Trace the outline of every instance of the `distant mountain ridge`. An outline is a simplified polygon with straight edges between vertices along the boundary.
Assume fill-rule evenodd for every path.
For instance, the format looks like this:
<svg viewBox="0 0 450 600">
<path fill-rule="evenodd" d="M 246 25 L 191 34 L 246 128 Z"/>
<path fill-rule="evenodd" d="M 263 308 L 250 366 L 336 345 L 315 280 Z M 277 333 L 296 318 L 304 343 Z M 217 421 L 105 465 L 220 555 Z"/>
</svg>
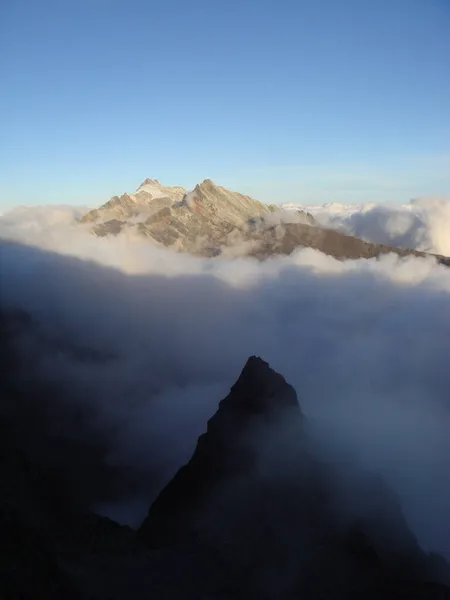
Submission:
<svg viewBox="0 0 450 600">
<path fill-rule="evenodd" d="M 146 238 L 151 243 L 177 251 L 208 257 L 245 255 L 264 259 L 276 254 L 289 254 L 299 247 L 313 248 L 338 259 L 372 258 L 384 254 L 393 252 L 402 256 L 410 255 L 425 257 L 428 253 L 368 242 L 322 226 L 311 213 L 291 205 L 286 207 L 263 203 L 246 195 L 230 191 L 207 179 L 190 191 L 180 187 L 166 187 L 156 179 L 145 179 L 135 193 L 116 196 L 97 209 L 91 210 L 82 218 L 81 222 L 92 227 L 93 234 L 101 237 L 130 232 Z M 439 255 L 437 261 L 449 266 L 450 259 Z"/>
<path fill-rule="evenodd" d="M 180 202 L 188 191 L 181 187 L 168 187 L 161 185 L 157 179 L 154 180 L 147 178 L 137 189 L 134 194 L 129 194 L 125 193 L 120 196 L 114 196 L 107 202 L 98 209 L 91 210 L 82 218 L 83 222 L 105 224 L 112 220 L 117 220 L 124 224 L 128 221 L 139 216 L 146 217 L 152 215 L 155 211 L 176 201 Z M 107 227 L 104 232 L 108 233 Z"/>
<path fill-rule="evenodd" d="M 266 224 L 271 225 L 278 221 L 270 216 L 280 211 L 278 206 L 265 204 L 246 195 L 230 191 L 208 179 L 199 184 L 190 192 L 180 187 L 165 187 L 158 180 L 146 179 L 139 187 L 135 193 L 116 196 L 98 209 L 90 211 L 83 217 L 82 222 L 92 224 L 94 233 L 99 236 L 116 235 L 126 229 L 134 228 L 137 232 L 157 244 L 176 250 L 208 255 L 214 249 L 235 244 L 238 237 L 242 242 L 249 231 Z M 290 215 L 290 219 L 309 224 L 316 223 L 311 215 L 299 211 Z"/>
</svg>

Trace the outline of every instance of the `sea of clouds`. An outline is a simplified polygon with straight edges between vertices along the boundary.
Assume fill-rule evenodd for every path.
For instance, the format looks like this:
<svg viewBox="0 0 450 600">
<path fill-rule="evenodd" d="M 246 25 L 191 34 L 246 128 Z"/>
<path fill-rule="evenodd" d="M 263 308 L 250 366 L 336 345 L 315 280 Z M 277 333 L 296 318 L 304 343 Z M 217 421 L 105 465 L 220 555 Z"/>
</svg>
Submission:
<svg viewBox="0 0 450 600">
<path fill-rule="evenodd" d="M 303 209 L 311 213 L 321 225 L 338 230 L 343 233 L 361 238 L 371 242 L 393 246 L 430 252 L 445 255 L 450 255 L 450 198 L 444 197 L 425 197 L 412 200 L 409 204 L 399 205 L 379 205 L 371 203 L 358 205 L 331 203 L 320 206 L 307 206 L 292 204 L 284 205 L 285 210 Z"/>
<path fill-rule="evenodd" d="M 148 482 L 144 497 L 135 497 L 133 482 L 125 478 L 122 501 L 100 496 L 91 499 L 114 517 L 135 524 L 144 517 L 150 496 L 188 459 L 205 424 L 236 379 L 249 355 L 262 356 L 295 387 L 303 411 L 335 461 L 352 460 L 381 473 L 399 496 L 408 522 L 425 548 L 450 554 L 450 519 L 448 509 L 450 489 L 450 270 L 431 259 L 403 258 L 388 254 L 379 259 L 341 262 L 308 248 L 262 262 L 247 258 L 201 259 L 157 248 L 135 237 L 97 238 L 76 221 L 80 211 L 66 206 L 13 210 L 0 218 L 0 304 L 3 311 L 22 309 L 38 322 L 38 332 L 25 333 L 19 350 L 28 357 L 30 373 L 67 392 L 67 402 L 95 408 L 82 435 L 107 439 L 106 460 L 136 473 Z M 423 208 L 419 202 L 406 211 L 375 208 L 339 216 L 314 214 L 323 222 L 366 237 L 380 233 L 391 243 L 401 238 L 445 254 L 445 224 L 436 218 L 448 210 L 441 201 Z M 89 349 L 104 360 L 81 360 L 65 346 Z M 60 425 L 62 433 L 76 437 L 82 434 L 69 422 Z M 86 473 L 76 472 L 81 486 Z"/>
</svg>

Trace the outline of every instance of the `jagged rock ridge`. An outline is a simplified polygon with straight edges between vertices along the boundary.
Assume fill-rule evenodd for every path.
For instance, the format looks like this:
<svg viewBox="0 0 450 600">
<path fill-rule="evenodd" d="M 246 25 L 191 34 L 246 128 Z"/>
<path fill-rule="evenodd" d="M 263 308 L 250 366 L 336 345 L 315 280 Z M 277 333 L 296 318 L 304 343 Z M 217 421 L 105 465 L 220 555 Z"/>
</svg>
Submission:
<svg viewBox="0 0 450 600">
<path fill-rule="evenodd" d="M 256 357 L 250 357 L 240 376 L 227 397 L 220 402 L 218 410 L 208 422 L 206 433 L 199 438 L 197 446 L 191 461 L 179 471 L 153 504 L 148 517 L 141 529 L 141 535 L 147 540 L 149 545 L 158 547 L 182 538 L 190 527 L 189 521 L 195 517 L 214 490 L 215 486 L 223 485 L 225 481 L 250 476 L 258 459 L 258 450 L 251 435 L 258 427 L 267 426 L 272 427 L 276 420 L 289 415 L 291 419 L 301 419 L 302 417 L 295 390 L 285 382 L 284 378 L 270 369 L 267 363 Z"/>
<path fill-rule="evenodd" d="M 182 188 L 166 188 L 156 180 L 146 179 L 134 195 L 125 194 L 120 197 L 115 197 L 98 209 L 89 212 L 81 221 L 93 224 L 93 230 L 98 236 L 116 235 L 125 229 L 133 228 L 154 243 L 177 250 L 206 255 L 217 255 L 221 248 L 244 242 L 250 231 L 252 240 L 258 232 L 280 221 L 273 215 L 279 211 L 277 206 L 264 204 L 246 195 L 230 191 L 213 183 L 209 178 L 196 186 L 193 191 L 188 192 Z M 290 213 L 289 218 L 302 223 L 315 224 L 312 216 L 300 211 L 296 214 Z"/>
<path fill-rule="evenodd" d="M 311 456 L 306 439 L 307 422 L 301 411 L 295 390 L 263 360 L 251 356 L 231 391 L 210 420 L 191 461 L 172 480 L 152 506 L 139 534 L 92 513 L 64 484 L 64 475 L 36 463 L 36 453 L 23 453 L 28 444 L 12 425 L 9 407 L 22 408 L 24 420 L 29 418 L 28 407 L 55 394 L 50 382 L 41 381 L 38 389 L 31 378 L 28 387 L 21 384 L 30 363 L 22 364 L 14 344 L 15 337 L 37 326 L 24 312 L 0 314 L 0 355 L 6 370 L 0 384 L 0 534 L 0 598 L 7 600 L 23 599 L 120 600 L 158 598 L 193 600 L 201 597 L 217 600 L 244 598 L 284 600 L 329 598 L 333 600 L 364 598 L 383 600 L 403 597 L 447 600 L 450 596 L 448 588 L 429 581 L 433 574 L 429 559 L 420 551 L 389 491 L 375 481 L 372 487 L 389 517 L 389 530 L 396 533 L 390 540 L 377 539 L 376 531 L 385 529 L 383 517 L 377 517 L 372 528 L 366 522 L 337 524 L 332 509 L 332 487 L 321 465 Z M 41 344 L 54 344 L 65 352 L 73 352 L 67 339 L 61 348 L 59 340 L 37 332 Z M 111 360 L 80 348 L 75 354 L 83 361 Z M 33 427 L 39 428 L 39 420 L 33 420 Z"/>
<path fill-rule="evenodd" d="M 262 259 L 278 254 L 289 254 L 299 247 L 313 248 L 339 259 L 371 258 L 391 252 L 404 256 L 426 257 L 427 253 L 366 242 L 360 239 L 321 227 L 311 214 L 301 211 L 284 211 L 275 205 L 266 205 L 248 196 L 227 190 L 208 179 L 189 192 L 179 187 L 164 187 L 158 180 L 146 179 L 134 194 L 115 197 L 98 209 L 92 210 L 83 217 L 82 222 L 91 225 L 97 236 L 117 235 L 124 231 L 134 232 L 148 239 L 151 243 L 176 250 L 209 257 L 247 255 Z M 442 256 L 436 256 L 438 262 L 450 266 L 450 259 Z"/>
<path fill-rule="evenodd" d="M 284 379 L 259 358 L 251 357 L 229 395 L 221 402 L 215 415 L 209 420 L 206 433 L 201 436 L 190 462 L 182 467 L 152 505 L 139 533 L 141 539 L 152 548 L 183 548 L 209 558 L 227 574 L 229 587 L 244 597 L 259 598 L 392 598 L 406 590 L 413 596 L 421 588 L 433 598 L 434 588 L 425 583 L 434 571 L 434 564 L 421 550 L 406 524 L 397 501 L 379 478 L 364 474 L 358 475 L 371 490 L 372 507 L 365 517 L 341 519 L 336 514 L 332 470 L 311 457 L 305 432 L 306 423 L 300 409 L 295 391 Z M 437 587 L 440 593 L 447 594 L 448 590 Z"/>
<path fill-rule="evenodd" d="M 125 194 L 114 197 L 98 209 L 91 210 L 83 217 L 82 222 L 94 224 L 94 230 L 96 234 L 102 236 L 110 234 L 118 234 L 126 224 L 134 225 L 142 223 L 163 208 L 169 206 L 175 202 L 181 202 L 186 194 L 186 189 L 179 187 L 168 187 L 161 185 L 157 179 L 153 180 L 147 178 L 139 187 L 134 194 Z"/>
</svg>

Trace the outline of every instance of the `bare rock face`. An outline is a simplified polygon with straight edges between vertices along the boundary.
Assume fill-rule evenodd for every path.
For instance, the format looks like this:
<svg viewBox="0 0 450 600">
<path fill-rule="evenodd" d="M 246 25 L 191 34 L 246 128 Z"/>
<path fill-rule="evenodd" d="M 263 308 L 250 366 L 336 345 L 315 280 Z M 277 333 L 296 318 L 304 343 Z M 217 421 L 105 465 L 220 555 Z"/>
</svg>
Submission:
<svg viewBox="0 0 450 600">
<path fill-rule="evenodd" d="M 151 242 L 176 250 L 206 255 L 215 254 L 211 249 L 228 245 L 244 235 L 248 228 L 249 221 L 255 217 L 261 218 L 270 213 L 271 208 L 249 197 L 235 192 L 231 192 L 207 180 L 188 193 L 182 188 L 168 188 L 163 186 L 156 180 L 146 179 L 134 194 L 114 198 L 98 209 L 90 212 L 84 218 L 84 223 L 94 223 L 93 232 L 100 236 L 112 234 L 117 235 L 124 227 L 131 228 L 135 227 L 140 235 L 144 236 Z"/>
<path fill-rule="evenodd" d="M 123 194 L 119 196 L 115 196 L 99 208 L 90 211 L 82 218 L 82 223 L 94 225 L 94 233 L 101 236 L 110 234 L 117 235 L 122 227 L 127 225 L 134 226 L 138 223 L 142 223 L 160 209 L 175 202 L 181 202 L 186 193 L 185 188 L 163 186 L 159 181 L 147 178 L 139 187 L 134 194 Z M 121 228 L 107 226 L 110 222 L 121 223 Z"/>
<path fill-rule="evenodd" d="M 160 184 L 158 180 L 146 179 L 134 194 L 115 197 L 98 209 L 92 210 L 84 216 L 82 223 L 93 225 L 93 231 L 97 236 L 117 235 L 125 228 L 135 228 L 139 234 L 146 237 L 149 241 L 175 250 L 208 256 L 215 256 L 221 253 L 221 248 L 232 246 L 244 242 L 247 232 L 264 230 L 280 220 L 272 216 L 278 211 L 278 207 L 262 203 L 246 195 L 230 191 L 207 179 L 197 186 L 190 192 L 178 187 L 166 187 Z M 304 214 L 303 222 L 311 224 L 315 221 L 311 216 Z M 297 214 L 295 220 L 300 218 Z"/>
<path fill-rule="evenodd" d="M 343 234 L 337 231 L 316 226 L 311 226 L 301 223 L 286 223 L 279 227 L 268 228 L 258 233 L 259 245 L 248 254 L 261 260 L 277 254 L 288 255 L 297 249 L 302 247 L 315 249 L 339 260 L 350 260 L 375 258 L 385 254 L 394 253 L 401 257 L 410 256 L 421 257 L 434 256 L 437 262 L 446 266 L 450 266 L 450 259 L 441 255 L 430 255 L 425 252 L 391 247 L 386 245 L 370 243 L 355 237 Z"/>
<path fill-rule="evenodd" d="M 259 456 L 258 441 L 258 429 L 273 428 L 281 420 L 290 418 L 301 423 L 302 417 L 295 390 L 277 373 L 272 370 L 266 362 L 256 357 L 250 357 L 240 376 L 227 397 L 221 401 L 217 413 L 208 421 L 206 433 L 199 438 L 194 454 L 188 464 L 180 469 L 173 479 L 161 493 L 152 506 L 148 516 L 141 529 L 141 536 L 152 546 L 171 544 L 186 537 L 197 517 L 218 488 L 228 484 L 233 487 L 240 478 L 251 477 L 257 466 Z"/>
<path fill-rule="evenodd" d="M 334 467 L 317 461 L 308 440 L 308 424 L 300 408 L 295 390 L 261 358 L 250 357 L 239 377 L 207 425 L 190 461 L 175 475 L 150 508 L 147 518 L 138 533 L 90 512 L 84 494 L 67 481 L 67 471 L 92 468 L 95 457 L 92 446 L 77 445 L 77 461 L 66 460 L 61 471 L 38 456 L 48 443 L 56 455 L 61 453 L 60 442 L 47 432 L 38 413 L 29 408 L 50 401 L 50 390 L 44 381 L 23 387 L 23 376 L 31 376 L 32 360 L 18 352 L 17 337 L 33 335 L 41 352 L 50 344 L 84 361 L 105 361 L 109 358 L 45 335 L 31 317 L 22 312 L 0 313 L 0 355 L 5 371 L 0 383 L 0 593 L 2 599 L 145 600 L 149 598 L 231 600 L 238 598 L 260 600 L 339 600 L 450 599 L 449 589 L 436 581 L 436 566 L 417 545 L 402 516 L 398 502 L 382 482 L 368 474 L 349 473 L 353 495 L 362 480 L 364 493 L 353 503 L 361 507 L 369 496 L 372 504 L 356 516 L 342 514 L 336 495 Z M 28 452 L 28 426 L 17 425 L 16 415 L 36 430 L 32 452 Z M 55 408 L 66 399 L 56 394 L 51 412 L 59 431 L 61 423 Z M 446 571 L 445 561 L 438 561 L 441 574 Z"/>
<path fill-rule="evenodd" d="M 275 205 L 267 205 L 246 195 L 230 191 L 207 179 L 189 192 L 180 187 L 165 187 L 158 180 L 147 178 L 134 193 L 116 196 L 99 208 L 91 211 L 83 217 L 82 223 L 89 225 L 97 236 L 118 235 L 125 231 L 130 230 L 146 238 L 150 243 L 179 251 L 207 257 L 249 255 L 262 260 L 275 254 L 289 254 L 298 248 L 312 248 L 339 259 L 373 258 L 383 254 L 393 252 L 403 256 L 410 255 L 425 257 L 426 253 L 365 242 L 360 239 L 321 227 L 311 214 L 300 211 L 284 211 Z M 450 265 L 450 259 L 442 256 L 436 256 L 439 263 Z"/>
<path fill-rule="evenodd" d="M 433 563 L 421 550 L 406 524 L 397 500 L 378 477 L 356 472 L 351 474 L 353 502 L 361 484 L 361 503 L 369 494 L 371 506 L 356 516 L 342 515 L 335 494 L 335 473 L 330 465 L 318 463 L 310 452 L 306 421 L 301 412 L 294 389 L 263 360 L 251 356 L 227 397 L 220 402 L 217 412 L 208 422 L 207 431 L 199 439 L 191 460 L 182 467 L 152 505 L 138 535 L 142 542 L 154 550 L 173 552 L 180 549 L 188 555 L 201 556 L 200 563 L 214 565 L 227 581 L 234 593 L 253 598 L 392 598 L 406 590 L 419 598 L 423 590 L 432 598 L 448 598 L 448 588 L 426 583 L 432 575 Z"/>
</svg>

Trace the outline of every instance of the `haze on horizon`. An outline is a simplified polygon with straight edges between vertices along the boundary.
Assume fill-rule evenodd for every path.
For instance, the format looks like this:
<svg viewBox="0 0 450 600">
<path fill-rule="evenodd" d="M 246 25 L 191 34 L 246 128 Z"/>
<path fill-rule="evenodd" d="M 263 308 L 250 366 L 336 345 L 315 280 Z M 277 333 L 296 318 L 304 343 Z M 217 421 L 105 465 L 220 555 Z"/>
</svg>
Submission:
<svg viewBox="0 0 450 600">
<path fill-rule="evenodd" d="M 190 187 L 206 178 L 267 202 L 407 202 L 411 197 L 450 194 L 450 66 L 450 7 L 446 0 L 382 0 L 378 2 L 290 0 L 212 3 L 205 0 L 156 2 L 112 0 L 42 1 L 23 0 L 2 5 L 0 35 L 3 92 L 0 100 L 4 143 L 0 150 L 0 211 L 20 204 L 63 203 L 98 205 L 114 194 L 133 191 L 145 177 L 158 178 L 163 184 Z"/>
</svg>

